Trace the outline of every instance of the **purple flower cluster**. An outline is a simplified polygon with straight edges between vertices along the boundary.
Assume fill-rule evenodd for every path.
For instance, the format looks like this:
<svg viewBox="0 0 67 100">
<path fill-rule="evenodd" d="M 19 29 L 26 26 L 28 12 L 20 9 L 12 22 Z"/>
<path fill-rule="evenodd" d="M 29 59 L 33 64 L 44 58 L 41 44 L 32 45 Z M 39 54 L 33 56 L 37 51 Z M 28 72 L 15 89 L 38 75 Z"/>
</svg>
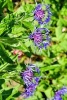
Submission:
<svg viewBox="0 0 67 100">
<path fill-rule="evenodd" d="M 43 27 L 44 28 L 36 28 L 32 34 L 31 33 L 29 37 L 32 41 L 33 39 L 33 41 L 38 48 L 46 48 L 49 44 L 50 43 L 49 30 L 48 29 Z M 49 5 L 41 4 L 37 4 L 37 5 L 34 11 L 33 10 L 34 20 L 38 21 L 38 22 L 40 25 L 40 27 L 45 24 L 46 24 L 50 21 L 51 15 L 50 9 Z"/>
<path fill-rule="evenodd" d="M 49 30 L 45 28 L 38 28 L 31 34 L 30 34 L 29 38 L 34 41 L 35 45 L 40 48 L 46 48 L 49 44 L 50 43 Z"/>
<path fill-rule="evenodd" d="M 42 4 L 38 4 L 35 9 L 34 12 L 34 19 L 38 21 L 39 24 L 45 24 L 49 22 L 52 14 L 51 14 L 50 10 L 50 6 L 48 5 Z"/>
<path fill-rule="evenodd" d="M 56 92 L 54 98 L 51 100 L 63 100 L 62 97 L 64 94 L 67 94 L 67 87 L 64 87 L 62 88 Z"/>
<path fill-rule="evenodd" d="M 37 28 L 29 35 L 29 39 L 31 39 L 38 48 L 45 48 L 49 45 L 50 41 L 49 30 L 43 26 L 45 25 L 43 24 L 47 24 L 50 20 L 51 16 L 50 8 L 49 5 L 39 4 L 37 4 L 37 5 L 34 11 L 33 12 L 34 21 L 35 19 L 38 23 L 38 26 L 34 26 Z M 41 78 L 40 76 L 35 77 L 35 74 L 33 73 L 37 73 L 40 74 L 40 70 L 39 69 L 36 65 L 32 64 L 26 67 L 28 68 L 23 72 L 21 72 L 21 76 L 23 79 L 26 86 L 25 92 L 23 93 L 22 94 L 24 98 L 26 98 L 33 95 L 35 90 L 36 90 L 36 89 Z"/>
<path fill-rule="evenodd" d="M 26 83 L 26 88 L 24 93 L 21 95 L 25 96 L 23 97 L 26 98 L 33 95 L 36 88 L 37 87 L 40 80 L 40 77 L 35 77 L 33 72 L 35 72 L 39 74 L 40 72 L 39 68 L 33 64 L 34 65 L 29 65 L 25 71 L 21 73 L 21 77 L 23 78 L 25 85 Z"/>
</svg>

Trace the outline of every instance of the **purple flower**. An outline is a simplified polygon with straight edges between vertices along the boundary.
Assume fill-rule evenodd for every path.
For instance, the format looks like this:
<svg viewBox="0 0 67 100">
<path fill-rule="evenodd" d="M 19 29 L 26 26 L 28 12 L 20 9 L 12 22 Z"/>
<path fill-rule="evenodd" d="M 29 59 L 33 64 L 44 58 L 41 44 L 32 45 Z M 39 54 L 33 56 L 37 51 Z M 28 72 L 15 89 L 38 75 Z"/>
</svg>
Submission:
<svg viewBox="0 0 67 100">
<path fill-rule="evenodd" d="M 33 82 L 28 86 L 27 87 L 25 91 L 22 95 L 25 97 L 23 98 L 27 98 L 33 95 L 38 85 L 40 78 L 41 77 L 34 77 L 34 82 Z"/>
<path fill-rule="evenodd" d="M 22 95 L 25 99 L 26 98 L 33 95 L 35 90 L 38 85 L 39 82 L 41 78 L 40 76 L 35 77 L 34 72 L 38 73 L 39 75 L 40 71 L 39 69 L 35 64 L 31 64 L 28 66 L 27 67 L 26 71 L 22 72 L 21 75 L 26 85 L 26 88 L 24 93 L 22 93 Z"/>
<path fill-rule="evenodd" d="M 56 95 L 53 100 L 62 100 L 61 96 L 60 95 Z"/>
<path fill-rule="evenodd" d="M 22 96 L 24 96 L 24 98 L 27 98 L 33 95 L 35 90 L 37 86 L 37 84 L 31 83 L 26 89 L 24 93 L 22 93 Z"/>
<path fill-rule="evenodd" d="M 23 72 L 21 72 L 21 77 L 23 78 L 24 82 L 26 85 L 27 86 L 29 86 L 34 80 L 34 73 L 32 72 L 35 72 L 40 73 L 40 72 L 39 68 L 35 65 L 33 64 L 29 64 L 31 65 L 27 66 L 27 69 Z"/>
<path fill-rule="evenodd" d="M 21 73 L 21 77 L 23 78 L 25 84 L 28 86 L 31 84 L 31 80 L 33 79 L 33 71 L 29 69 L 25 70 L 25 71 Z"/>
<path fill-rule="evenodd" d="M 56 92 L 53 100 L 62 100 L 62 96 L 65 94 L 67 94 L 67 87 L 64 87 L 62 88 Z"/>
<path fill-rule="evenodd" d="M 31 34 L 30 34 L 29 38 L 34 41 L 35 45 L 40 48 L 45 48 L 49 45 L 50 41 L 49 34 L 49 30 L 45 28 L 38 28 Z"/>
<path fill-rule="evenodd" d="M 49 5 L 42 4 L 38 4 L 35 9 L 34 12 L 34 19 L 38 21 L 40 25 L 41 24 L 45 24 L 49 22 L 51 17 L 51 14 Z"/>
</svg>

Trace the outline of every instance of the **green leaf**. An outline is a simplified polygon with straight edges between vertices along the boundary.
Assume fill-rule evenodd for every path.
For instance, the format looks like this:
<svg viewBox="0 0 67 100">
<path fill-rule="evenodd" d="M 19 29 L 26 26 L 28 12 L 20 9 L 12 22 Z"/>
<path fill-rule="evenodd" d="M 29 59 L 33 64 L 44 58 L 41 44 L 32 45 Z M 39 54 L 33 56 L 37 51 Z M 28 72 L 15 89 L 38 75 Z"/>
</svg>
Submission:
<svg viewBox="0 0 67 100">
<path fill-rule="evenodd" d="M 41 92 L 37 91 L 35 92 L 37 93 L 35 93 L 38 98 L 41 99 L 42 97 L 42 96 Z"/>
<path fill-rule="evenodd" d="M 62 26 L 61 19 L 59 19 L 57 23 L 58 26 L 57 27 L 55 31 L 56 31 L 56 37 L 58 41 L 59 41 L 62 35 Z"/>
<path fill-rule="evenodd" d="M 8 95 L 10 96 L 6 98 L 6 100 L 10 100 L 11 99 L 13 95 L 17 93 L 20 86 L 21 85 L 17 85 L 17 87 L 16 85 L 12 91 L 11 95 Z"/>
<path fill-rule="evenodd" d="M 0 44 L 0 55 L 4 60 L 5 61 L 9 63 L 13 63 L 13 62 L 9 55 L 6 51 L 6 50 L 2 44 Z"/>
<path fill-rule="evenodd" d="M 41 68 L 41 70 L 42 72 L 49 71 L 56 68 L 60 68 L 62 66 L 58 64 L 54 64 L 56 65 L 52 65 L 45 67 Z"/>
<path fill-rule="evenodd" d="M 63 41 L 59 44 L 61 48 L 63 51 L 67 51 L 67 40 L 61 40 Z"/>
<path fill-rule="evenodd" d="M 12 34 L 16 37 L 18 37 L 22 35 L 23 33 L 24 30 L 25 32 L 25 28 L 24 28 L 20 25 L 14 25 L 14 27 L 12 29 Z"/>
<path fill-rule="evenodd" d="M 23 26 L 24 27 L 25 27 L 31 30 L 31 32 L 34 28 L 34 27 L 33 23 L 24 21 L 22 22 Z"/>
<path fill-rule="evenodd" d="M 7 4 L 8 6 L 9 11 L 13 11 L 13 2 L 12 4 L 11 0 L 8 0 Z"/>
<path fill-rule="evenodd" d="M 6 26 L 4 25 L 6 24 L 0 23 L 0 35 L 2 35 L 5 30 Z"/>
<path fill-rule="evenodd" d="M 2 93 L 3 100 L 8 100 L 6 98 L 10 96 L 12 92 L 13 89 L 9 88 L 11 89 L 6 90 L 5 89 Z"/>
<path fill-rule="evenodd" d="M 4 100 L 2 98 L 2 94 L 0 92 L 0 100 Z"/>
<path fill-rule="evenodd" d="M 51 92 L 53 92 L 51 87 L 48 88 L 48 89 L 44 91 L 47 97 L 50 98 L 51 98 L 53 93 Z"/>
<path fill-rule="evenodd" d="M 2 84 L 4 84 L 5 80 L 4 79 L 0 79 L 0 89 L 2 89 Z"/>
</svg>

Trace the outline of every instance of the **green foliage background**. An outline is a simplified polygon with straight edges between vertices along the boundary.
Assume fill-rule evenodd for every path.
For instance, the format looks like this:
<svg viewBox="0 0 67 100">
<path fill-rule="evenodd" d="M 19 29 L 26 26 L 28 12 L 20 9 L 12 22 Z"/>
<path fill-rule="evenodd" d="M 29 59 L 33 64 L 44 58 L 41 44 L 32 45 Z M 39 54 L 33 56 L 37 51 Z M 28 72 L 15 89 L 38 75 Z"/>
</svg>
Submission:
<svg viewBox="0 0 67 100">
<path fill-rule="evenodd" d="M 43 27 L 46 27 L 50 29 L 51 42 L 49 47 L 45 50 L 40 50 L 36 47 L 34 45 L 32 41 L 28 39 L 29 34 L 33 31 L 36 25 L 36 23 L 33 23 L 32 20 L 33 20 L 32 13 L 31 13 L 34 9 L 35 8 L 35 4 L 33 0 L 30 0 L 30 2 L 26 2 L 23 0 L 21 2 L 20 8 L 19 6 L 15 11 L 15 3 L 10 0 L 0 0 L 0 100 L 23 100 L 23 99 L 20 95 L 24 89 L 24 87 L 23 89 L 24 83 L 20 76 L 20 72 L 25 70 L 26 68 L 25 64 L 26 64 L 30 63 L 30 61 L 24 61 L 27 59 L 31 60 L 31 63 L 36 63 L 35 64 L 40 68 L 42 78 L 36 91 L 35 92 L 33 97 L 31 97 L 28 99 L 26 100 L 46 100 L 48 97 L 49 99 L 54 96 L 55 91 L 59 89 L 64 86 L 67 86 L 67 0 L 43 0 L 43 3 L 50 4 L 50 6 L 52 14 L 51 20 L 49 24 Z M 11 51 L 14 49 L 18 49 L 23 51 L 25 55 L 22 57 L 21 61 L 18 61 L 18 57 L 13 55 L 12 55 Z M 66 95 L 63 99 L 63 100 L 67 100 L 67 96 Z M 41 4 L 42 0 L 40 0 L 37 2 Z M 34 59 L 31 57 L 34 56 Z M 7 9 L 6 10 L 6 11 L 3 10 Z"/>
</svg>

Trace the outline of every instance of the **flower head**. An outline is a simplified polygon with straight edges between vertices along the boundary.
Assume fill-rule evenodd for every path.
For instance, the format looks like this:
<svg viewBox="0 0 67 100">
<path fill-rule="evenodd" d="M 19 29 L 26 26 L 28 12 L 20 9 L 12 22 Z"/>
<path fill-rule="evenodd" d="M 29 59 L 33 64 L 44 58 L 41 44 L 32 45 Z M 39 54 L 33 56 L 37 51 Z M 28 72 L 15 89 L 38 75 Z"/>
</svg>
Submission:
<svg viewBox="0 0 67 100">
<path fill-rule="evenodd" d="M 31 34 L 30 34 L 29 38 L 34 41 L 35 45 L 40 48 L 46 48 L 49 44 L 50 40 L 49 35 L 49 30 L 45 28 L 38 28 Z"/>
<path fill-rule="evenodd" d="M 39 78 L 37 76 L 35 79 L 34 76 L 34 72 L 40 73 L 40 71 L 38 67 L 33 64 L 30 65 L 26 67 L 28 68 L 23 72 L 21 72 L 21 77 L 23 78 L 24 82 L 26 85 L 27 86 L 29 86 L 33 81 L 34 83 L 36 78 L 37 78 L 39 79 L 40 81 L 40 76 Z"/>
<path fill-rule="evenodd" d="M 38 77 L 34 77 L 35 82 L 30 82 L 32 83 L 28 86 L 27 87 L 25 90 L 25 92 L 21 94 L 25 97 L 23 98 L 27 98 L 33 95 L 38 85 L 40 78 Z"/>
<path fill-rule="evenodd" d="M 67 87 L 64 87 L 62 88 L 55 93 L 54 99 L 51 100 L 62 100 L 62 96 L 65 94 L 67 94 Z"/>
<path fill-rule="evenodd" d="M 21 76 L 23 79 L 26 85 L 26 88 L 24 93 L 22 93 L 22 95 L 25 99 L 26 98 L 33 95 L 36 88 L 37 87 L 41 77 L 37 76 L 39 77 L 35 77 L 34 72 L 39 73 L 40 73 L 40 72 L 39 68 L 35 65 L 34 64 L 30 64 L 29 67 L 28 65 L 26 71 L 22 72 L 21 71 Z"/>
<path fill-rule="evenodd" d="M 51 14 L 49 5 L 42 4 L 38 4 L 35 9 L 34 12 L 34 19 L 38 21 L 40 25 L 41 24 L 45 24 L 49 22 L 51 17 Z"/>
</svg>

